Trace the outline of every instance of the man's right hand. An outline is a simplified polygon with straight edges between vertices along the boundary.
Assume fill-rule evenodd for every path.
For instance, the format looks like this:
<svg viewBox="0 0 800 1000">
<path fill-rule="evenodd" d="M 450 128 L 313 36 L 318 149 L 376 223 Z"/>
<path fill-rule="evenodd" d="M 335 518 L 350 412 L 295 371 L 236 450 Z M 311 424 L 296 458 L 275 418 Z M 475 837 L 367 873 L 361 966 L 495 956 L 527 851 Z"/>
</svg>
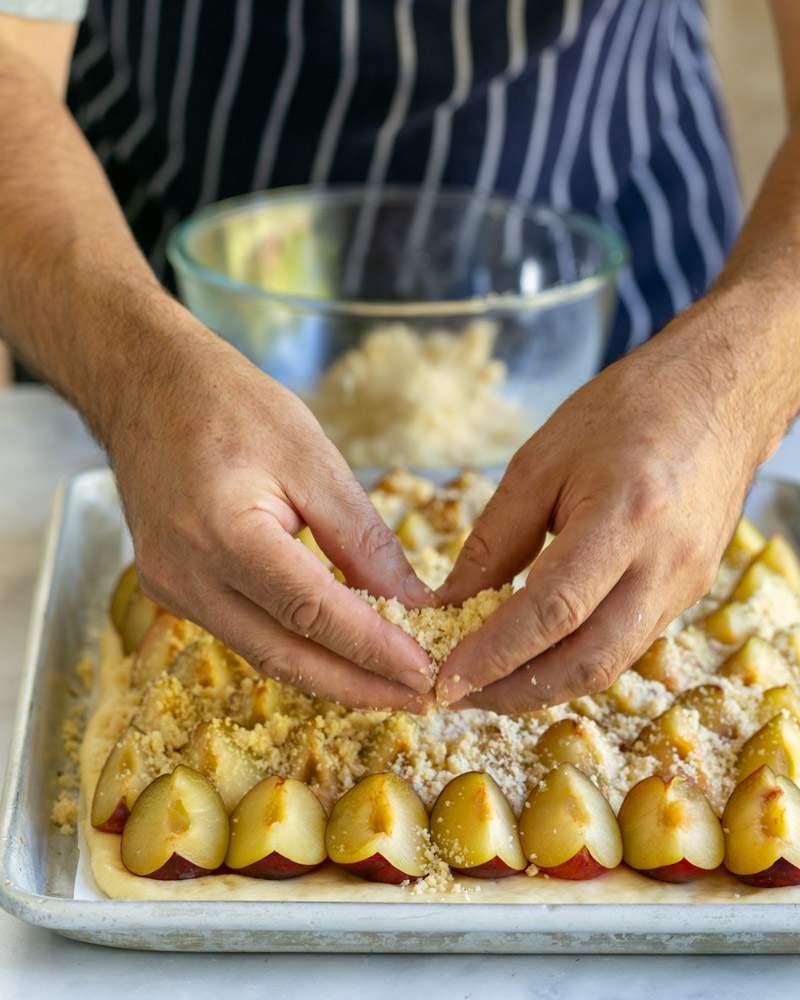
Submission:
<svg viewBox="0 0 800 1000">
<path fill-rule="evenodd" d="M 119 402 L 106 437 L 132 534 L 143 588 L 152 598 L 181 616 L 190 618 L 226 642 L 262 672 L 311 693 L 355 707 L 421 708 L 433 682 L 432 668 L 421 648 L 405 633 L 382 618 L 328 570 L 294 535 L 306 523 L 331 561 L 343 571 L 349 584 L 376 594 L 396 596 L 409 607 L 434 603 L 433 595 L 415 576 L 392 532 L 386 527 L 342 458 L 303 403 L 184 313 L 187 329 L 153 358 L 146 385 Z"/>
<path fill-rule="evenodd" d="M 135 243 L 100 166 L 61 101 L 75 25 L 50 26 L 0 14 L 0 331 L 26 362 L 75 403 L 110 454 L 130 524 L 145 591 L 167 607 L 209 629 L 264 672 L 324 697 L 356 706 L 420 707 L 432 684 L 431 667 L 422 649 L 406 634 L 383 619 L 332 575 L 293 534 L 306 523 L 351 585 L 418 605 L 433 602 L 341 457 L 301 401 L 261 373 L 164 293 Z"/>
</svg>

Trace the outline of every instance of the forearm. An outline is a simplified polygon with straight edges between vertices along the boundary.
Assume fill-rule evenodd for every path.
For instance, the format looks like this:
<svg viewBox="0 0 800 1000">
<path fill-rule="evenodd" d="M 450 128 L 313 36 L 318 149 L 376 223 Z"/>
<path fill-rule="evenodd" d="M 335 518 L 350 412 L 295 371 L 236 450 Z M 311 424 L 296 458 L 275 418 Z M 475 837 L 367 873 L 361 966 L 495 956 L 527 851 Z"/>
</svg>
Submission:
<svg viewBox="0 0 800 1000">
<path fill-rule="evenodd" d="M 684 391 L 684 396 L 676 401 L 694 415 L 699 405 L 705 408 L 702 417 L 722 433 L 735 435 L 739 459 L 748 477 L 775 450 L 800 408 L 800 183 L 800 127 L 790 133 L 776 156 L 757 200 L 719 278 L 706 295 L 672 322 L 664 331 L 635 352 L 640 362 L 635 371 L 626 368 L 630 380 L 647 376 L 655 386 L 670 376 L 674 391 Z"/>
<path fill-rule="evenodd" d="M 800 409 L 800 121 L 796 120 L 771 167 L 739 237 L 718 280 L 695 310 L 707 329 L 705 334 L 720 363 L 716 366 L 738 413 L 748 413 L 748 426 L 742 426 L 743 437 L 750 430 L 759 438 L 754 443 L 756 461 L 762 461 L 772 452 Z"/>
<path fill-rule="evenodd" d="M 0 44 L 0 239 L 0 333 L 33 368 L 78 406 L 102 441 L 107 444 L 122 388 L 136 377 L 147 378 L 146 369 L 138 363 L 154 356 L 180 323 L 190 321 L 182 309 L 163 291 L 135 243 L 98 162 L 48 81 L 21 55 Z"/>
</svg>

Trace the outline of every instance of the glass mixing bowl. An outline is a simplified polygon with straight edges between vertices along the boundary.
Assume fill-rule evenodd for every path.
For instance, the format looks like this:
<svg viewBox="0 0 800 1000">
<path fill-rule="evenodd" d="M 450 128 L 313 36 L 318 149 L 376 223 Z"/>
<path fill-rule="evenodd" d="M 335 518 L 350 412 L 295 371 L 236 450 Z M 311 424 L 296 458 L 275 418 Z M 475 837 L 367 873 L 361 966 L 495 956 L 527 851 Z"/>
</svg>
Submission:
<svg viewBox="0 0 800 1000">
<path fill-rule="evenodd" d="M 585 216 L 447 188 L 430 197 L 418 189 L 290 188 L 238 197 L 205 208 L 177 227 L 167 246 L 181 296 L 191 311 L 263 370 L 302 395 L 310 394 L 329 365 L 378 326 L 400 322 L 422 336 L 438 331 L 459 333 L 476 320 L 488 320 L 496 331 L 492 356 L 503 362 L 508 373 L 501 391 L 524 405 L 529 432 L 544 421 L 559 404 L 597 371 L 605 350 L 615 303 L 615 276 L 627 257 L 620 236 Z"/>
</svg>

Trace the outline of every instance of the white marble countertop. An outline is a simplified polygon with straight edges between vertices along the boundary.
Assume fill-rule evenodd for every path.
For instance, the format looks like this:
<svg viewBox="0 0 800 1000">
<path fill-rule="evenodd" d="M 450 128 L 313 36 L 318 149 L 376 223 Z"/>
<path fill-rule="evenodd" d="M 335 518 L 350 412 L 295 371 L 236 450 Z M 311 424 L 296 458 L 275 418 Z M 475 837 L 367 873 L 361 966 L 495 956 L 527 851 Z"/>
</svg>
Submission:
<svg viewBox="0 0 800 1000">
<path fill-rule="evenodd" d="M 321 996 L 326 1000 L 379 997 L 384 1000 L 425 995 L 434 998 L 591 998 L 595 1000 L 673 1000 L 677 998 L 741 1000 L 797 996 L 800 956 L 755 957 L 445 956 L 205 955 L 136 953 L 116 951 L 74 942 L 28 926 L 0 911 L 0 996 L 5 1000 L 71 1000 L 88 996 L 191 998 Z M 70 409 L 42 389 L 0 390 L 0 775 L 4 768 L 32 593 L 52 493 L 60 476 L 97 464 L 103 459 Z M 774 473 L 800 480 L 800 434 L 796 428 L 769 464 Z"/>
</svg>

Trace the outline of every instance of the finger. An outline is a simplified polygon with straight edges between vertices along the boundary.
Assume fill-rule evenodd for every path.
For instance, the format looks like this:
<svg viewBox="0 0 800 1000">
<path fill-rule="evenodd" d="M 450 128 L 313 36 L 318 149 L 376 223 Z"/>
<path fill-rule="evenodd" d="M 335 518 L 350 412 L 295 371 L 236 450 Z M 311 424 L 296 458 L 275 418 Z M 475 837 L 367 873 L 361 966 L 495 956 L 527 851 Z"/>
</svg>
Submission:
<svg viewBox="0 0 800 1000">
<path fill-rule="evenodd" d="M 319 698 L 338 702 L 359 709 L 402 709 L 414 712 L 427 709 L 427 697 L 418 695 L 400 683 L 390 681 L 357 667 L 313 642 L 289 633 L 264 611 L 240 594 L 227 590 L 214 595 L 213 601 L 204 607 L 203 623 L 212 633 L 241 655 L 259 672 Z"/>
<path fill-rule="evenodd" d="M 340 584 L 314 554 L 290 535 L 268 514 L 255 510 L 239 520 L 230 542 L 227 563 L 223 570 L 226 583 L 265 610 L 285 629 L 321 645 L 366 671 L 397 681 L 420 693 L 430 691 L 434 678 L 433 668 L 423 650 L 410 636 L 381 616 L 349 588 Z"/>
<path fill-rule="evenodd" d="M 607 689 L 621 672 L 633 663 L 661 630 L 662 616 L 653 594 L 663 587 L 648 587 L 639 574 L 630 572 L 615 588 L 581 627 L 557 646 L 546 651 L 509 676 L 479 691 L 472 692 L 459 706 L 488 709 L 505 714 L 517 714 L 562 703 Z"/>
<path fill-rule="evenodd" d="M 396 536 L 379 515 L 344 460 L 336 451 L 332 468 L 322 484 L 323 490 L 317 481 L 307 483 L 306 487 L 294 488 L 291 498 L 311 529 L 318 543 L 333 564 L 342 571 L 349 585 L 377 596 L 395 597 L 407 607 L 431 606 L 437 603 L 435 595 L 416 575 L 408 561 Z"/>
<path fill-rule="evenodd" d="M 571 518 L 561 533 L 533 564 L 525 585 L 494 613 L 481 628 L 468 636 L 455 649 L 442 667 L 437 687 L 441 699 L 453 704 L 476 688 L 482 688 L 501 679 L 569 635 L 585 622 L 621 578 L 629 566 L 630 534 L 623 529 L 616 531 L 595 510 Z"/>
<path fill-rule="evenodd" d="M 532 489 L 529 481 L 530 451 L 526 449 L 524 458 L 513 459 L 484 510 L 475 523 L 446 581 L 437 592 L 442 603 L 460 605 L 466 599 L 487 588 L 497 588 L 508 582 L 534 558 L 543 545 L 557 495 L 552 487 L 545 487 L 549 477 L 543 473 L 540 479 L 542 487 Z"/>
</svg>

